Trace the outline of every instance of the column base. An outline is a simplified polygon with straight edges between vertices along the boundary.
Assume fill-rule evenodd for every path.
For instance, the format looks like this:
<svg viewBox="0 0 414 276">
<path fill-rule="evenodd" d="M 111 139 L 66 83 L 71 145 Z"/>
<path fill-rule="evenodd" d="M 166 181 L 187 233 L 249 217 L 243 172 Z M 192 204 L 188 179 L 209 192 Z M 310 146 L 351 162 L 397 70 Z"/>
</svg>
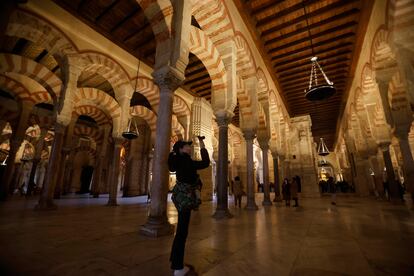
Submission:
<svg viewBox="0 0 414 276">
<path fill-rule="evenodd" d="M 279 194 L 279 196 L 275 196 L 274 200 L 272 201 L 276 203 L 277 202 L 282 202 L 282 198 Z"/>
<path fill-rule="evenodd" d="M 112 207 L 116 206 L 119 206 L 119 204 L 117 204 L 117 200 L 115 199 L 109 199 L 107 204 L 105 205 L 108 206 Z"/>
<path fill-rule="evenodd" d="M 272 203 L 270 199 L 265 199 L 264 201 L 263 199 L 262 205 L 265 206 L 272 206 Z"/>
<path fill-rule="evenodd" d="M 58 206 L 50 199 L 51 200 L 39 200 L 38 204 L 35 206 L 34 210 L 37 211 L 44 211 L 57 210 Z"/>
<path fill-rule="evenodd" d="M 168 222 L 168 218 L 164 216 L 160 217 L 153 217 L 149 216 L 147 222 L 140 228 L 139 233 L 141 235 L 155 238 L 163 236 L 172 235 L 174 232 L 174 226 Z"/>
<path fill-rule="evenodd" d="M 218 219 L 229 219 L 234 217 L 229 211 L 228 209 L 224 210 L 222 210 L 216 209 L 215 213 L 212 216 L 213 218 Z"/>
<path fill-rule="evenodd" d="M 259 209 L 256 203 L 250 203 L 250 204 L 248 203 L 245 208 L 246 210 L 253 211 L 257 211 Z"/>
</svg>

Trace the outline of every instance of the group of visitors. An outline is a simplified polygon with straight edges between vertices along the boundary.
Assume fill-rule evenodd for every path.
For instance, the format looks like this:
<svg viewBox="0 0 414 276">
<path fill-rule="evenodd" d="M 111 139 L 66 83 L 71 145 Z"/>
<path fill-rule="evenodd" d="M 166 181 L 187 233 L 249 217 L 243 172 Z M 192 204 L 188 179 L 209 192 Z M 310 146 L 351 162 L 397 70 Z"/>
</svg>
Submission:
<svg viewBox="0 0 414 276">
<path fill-rule="evenodd" d="M 344 180 L 335 182 L 334 178 L 331 176 L 327 178 L 329 179 L 327 180 L 321 179 L 319 182 L 319 188 L 321 193 L 331 193 L 336 192 L 347 193 L 351 193 L 355 192 L 355 188 L 352 182 L 350 185 L 346 180 Z"/>
<path fill-rule="evenodd" d="M 301 192 L 301 184 L 300 177 L 298 176 L 294 176 L 290 182 L 288 178 L 284 179 L 282 186 L 282 192 L 283 200 L 285 200 L 286 207 L 290 207 L 290 201 L 294 199 L 295 205 L 292 206 L 295 207 L 299 207 L 298 197 L 298 193 Z"/>
</svg>

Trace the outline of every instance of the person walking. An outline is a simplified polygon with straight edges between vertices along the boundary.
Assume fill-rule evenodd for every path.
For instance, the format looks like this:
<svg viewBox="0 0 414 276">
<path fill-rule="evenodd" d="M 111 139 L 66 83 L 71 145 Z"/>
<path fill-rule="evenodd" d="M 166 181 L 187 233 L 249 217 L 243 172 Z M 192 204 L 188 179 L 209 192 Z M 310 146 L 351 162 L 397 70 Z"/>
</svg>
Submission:
<svg viewBox="0 0 414 276">
<path fill-rule="evenodd" d="M 290 192 L 290 184 L 288 179 L 286 177 L 282 185 L 282 191 L 283 199 L 285 200 L 286 206 L 286 207 L 290 207 L 290 201 L 291 197 Z"/>
<path fill-rule="evenodd" d="M 299 184 L 296 177 L 293 177 L 292 182 L 290 186 L 290 192 L 291 198 L 295 201 L 295 205 L 292 207 L 299 207 L 298 200 Z"/>
<path fill-rule="evenodd" d="M 176 172 L 176 176 L 177 182 L 173 189 L 172 199 L 178 212 L 178 219 L 177 228 L 172 247 L 170 256 L 171 268 L 175 276 L 189 275 L 189 272 L 194 271 L 193 267 L 188 265 L 184 266 L 184 259 L 185 245 L 188 233 L 189 224 L 192 210 L 197 209 L 201 201 L 197 196 L 196 190 L 200 189 L 201 183 L 197 171 L 209 167 L 210 163 L 209 155 L 206 149 L 203 141 L 204 137 L 198 136 L 202 161 L 196 161 L 191 159 L 191 146 L 192 142 L 183 141 L 181 140 L 176 142 L 173 147 L 173 152 L 170 153 L 168 161 L 169 169 L 172 172 Z"/>
<path fill-rule="evenodd" d="M 233 189 L 235 205 L 237 207 L 238 205 L 240 209 L 241 207 L 241 202 L 243 193 L 242 184 L 239 176 L 236 176 L 233 185 Z"/>
</svg>

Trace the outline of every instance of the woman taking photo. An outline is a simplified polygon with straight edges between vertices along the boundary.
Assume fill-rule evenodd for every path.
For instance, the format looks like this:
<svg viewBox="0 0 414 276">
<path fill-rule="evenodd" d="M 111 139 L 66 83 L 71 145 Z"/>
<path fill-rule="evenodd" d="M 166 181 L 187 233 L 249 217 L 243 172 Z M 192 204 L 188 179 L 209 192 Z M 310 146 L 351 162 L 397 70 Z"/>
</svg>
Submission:
<svg viewBox="0 0 414 276">
<path fill-rule="evenodd" d="M 170 256 L 171 268 L 174 272 L 174 275 L 185 275 L 194 269 L 189 265 L 184 266 L 184 255 L 186 239 L 187 238 L 191 212 L 193 209 L 197 209 L 201 201 L 199 197 L 199 192 L 201 189 L 201 182 L 197 173 L 197 170 L 205 169 L 209 166 L 210 162 L 209 156 L 204 144 L 204 137 L 198 136 L 202 161 L 196 161 L 191 159 L 191 146 L 192 142 L 178 141 L 174 144 L 173 151 L 170 153 L 168 163 L 170 172 L 176 172 L 176 176 L 177 182 L 173 189 L 172 199 L 178 211 L 178 221 L 177 228 Z"/>
</svg>

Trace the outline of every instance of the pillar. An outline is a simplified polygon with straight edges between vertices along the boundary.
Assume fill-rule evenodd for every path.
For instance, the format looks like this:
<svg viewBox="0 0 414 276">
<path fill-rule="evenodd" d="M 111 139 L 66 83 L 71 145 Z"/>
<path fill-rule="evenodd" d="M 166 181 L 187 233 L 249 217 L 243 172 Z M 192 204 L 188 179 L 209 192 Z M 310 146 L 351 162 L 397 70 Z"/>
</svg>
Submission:
<svg viewBox="0 0 414 276">
<path fill-rule="evenodd" d="M 65 177 L 65 170 L 67 166 L 67 159 L 73 145 L 72 144 L 72 140 L 73 136 L 74 128 L 76 124 L 77 118 L 76 116 L 73 116 L 67 129 L 63 148 L 61 153 L 62 155 L 60 160 L 60 164 L 58 168 L 58 173 L 57 171 L 58 177 L 56 183 L 56 189 L 55 187 L 54 197 L 55 199 L 59 199 L 61 195 L 63 188 Z"/>
<path fill-rule="evenodd" d="M 0 200 L 5 200 L 8 195 L 13 176 L 15 160 L 16 159 L 16 155 L 25 137 L 25 133 L 28 125 L 28 120 L 32 110 L 32 105 L 23 104 L 21 110 L 17 127 L 13 131 L 12 135 L 10 139 L 10 145 L 9 156 L 8 156 L 6 168 L 3 175 L 2 180 L 0 184 Z"/>
<path fill-rule="evenodd" d="M 389 186 L 390 197 L 393 202 L 396 202 L 399 198 L 398 192 L 399 194 L 399 192 L 397 184 L 395 180 L 394 168 L 393 167 L 390 153 L 389 148 L 390 143 L 382 143 L 380 145 L 383 155 L 383 157 L 386 169 L 387 179 Z"/>
<path fill-rule="evenodd" d="M 102 184 L 103 180 L 102 174 L 105 167 L 105 160 L 107 155 L 108 149 L 108 143 L 111 127 L 110 125 L 106 125 L 104 128 L 104 132 L 103 139 L 100 152 L 98 154 L 97 168 L 94 171 L 94 184 L 92 192 L 94 198 L 98 198 L 100 193 L 103 188 Z"/>
<path fill-rule="evenodd" d="M 32 191 L 35 184 L 35 181 L 34 181 L 38 165 L 41 159 L 41 154 L 43 150 L 44 146 L 44 139 L 48 131 L 48 129 L 44 127 L 42 129 L 41 127 L 41 132 L 35 147 L 35 154 L 32 162 L 32 166 L 30 174 L 29 182 L 27 191 L 26 196 L 30 196 Z"/>
<path fill-rule="evenodd" d="M 174 92 L 182 82 L 171 72 L 154 72 L 153 74 L 155 81 L 159 87 L 159 93 L 160 97 L 156 129 L 156 135 L 152 175 L 151 196 L 151 200 L 149 214 L 147 221 L 140 230 L 140 233 L 147 236 L 156 237 L 164 235 L 168 235 L 173 233 L 173 226 L 168 222 L 167 213 L 167 200 L 169 179 L 168 162 L 168 157 L 170 150 L 170 143 L 172 120 L 172 111 Z"/>
<path fill-rule="evenodd" d="M 272 204 L 270 199 L 270 195 L 269 176 L 269 170 L 268 157 L 268 153 L 269 147 L 267 143 L 261 143 L 260 148 L 261 146 L 262 151 L 263 167 L 263 172 L 264 192 L 264 199 L 262 203 L 263 206 L 271 206 Z"/>
<path fill-rule="evenodd" d="M 279 164 L 278 155 L 276 152 L 272 154 L 273 160 L 273 164 L 274 172 L 273 170 L 274 176 L 275 194 L 274 202 L 281 202 L 282 200 L 280 192 L 280 181 Z"/>
<path fill-rule="evenodd" d="M 38 204 L 35 206 L 35 210 L 53 210 L 57 208 L 57 205 L 53 201 L 54 192 L 56 184 L 57 178 L 58 167 L 60 163 L 62 149 L 64 141 L 64 134 L 67 127 L 61 123 L 56 122 L 54 132 L 54 138 L 53 142 L 50 156 L 47 169 L 47 173 L 45 181 L 39 200 Z"/>
<path fill-rule="evenodd" d="M 217 185 L 216 183 L 217 191 L 217 205 L 216 210 L 213 217 L 217 219 L 234 217 L 230 213 L 228 209 L 228 125 L 233 117 L 228 114 L 224 114 L 220 116 L 216 115 L 216 119 L 218 126 L 219 130 L 218 153 L 218 159 L 216 175 Z"/>
<path fill-rule="evenodd" d="M 253 141 L 256 137 L 255 130 L 244 130 L 243 133 L 244 137 L 246 141 L 246 150 L 247 172 L 247 204 L 245 208 L 248 210 L 258 210 L 258 207 L 255 201 L 254 175 L 254 171 L 253 148 Z"/>
<path fill-rule="evenodd" d="M 109 197 L 108 201 L 107 206 L 118 206 L 117 202 L 118 188 L 119 184 L 120 162 L 120 156 L 122 145 L 123 140 L 119 137 L 114 137 L 113 153 L 113 157 L 111 167 L 110 166 L 111 171 L 109 191 Z"/>
<path fill-rule="evenodd" d="M 404 177 L 404 181 L 406 185 L 407 192 L 413 193 L 414 191 L 414 162 L 409 143 L 408 136 L 408 131 L 398 131 L 400 132 L 395 132 L 395 135 L 398 139 L 401 151 L 403 161 Z"/>
<path fill-rule="evenodd" d="M 370 156 L 370 161 L 372 168 L 374 172 L 375 190 L 376 196 L 380 197 L 378 198 L 383 198 L 384 194 L 383 187 L 382 166 L 381 168 L 380 163 L 377 156 L 372 156 L 371 158 Z"/>
</svg>

